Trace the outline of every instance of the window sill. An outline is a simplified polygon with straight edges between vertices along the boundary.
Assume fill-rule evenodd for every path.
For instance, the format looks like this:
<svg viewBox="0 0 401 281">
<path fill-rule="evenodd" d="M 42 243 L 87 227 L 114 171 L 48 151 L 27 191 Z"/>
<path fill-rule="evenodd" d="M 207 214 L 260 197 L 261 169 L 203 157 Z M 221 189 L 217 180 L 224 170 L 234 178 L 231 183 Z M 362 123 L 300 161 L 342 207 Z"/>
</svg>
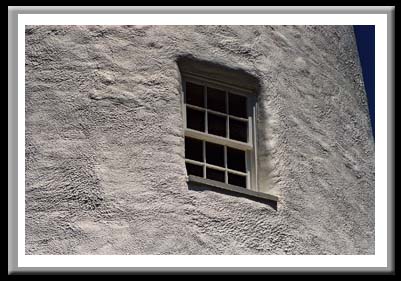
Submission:
<svg viewBox="0 0 401 281">
<path fill-rule="evenodd" d="M 202 178 L 197 176 L 189 175 L 188 178 L 188 182 L 193 183 L 204 186 L 208 186 L 224 190 L 225 191 L 236 194 L 240 194 L 250 199 L 257 199 L 257 201 L 269 201 L 275 203 L 277 203 L 278 199 L 278 197 L 271 194 L 263 193 L 239 187 L 229 184 L 223 183 L 216 181 Z"/>
</svg>

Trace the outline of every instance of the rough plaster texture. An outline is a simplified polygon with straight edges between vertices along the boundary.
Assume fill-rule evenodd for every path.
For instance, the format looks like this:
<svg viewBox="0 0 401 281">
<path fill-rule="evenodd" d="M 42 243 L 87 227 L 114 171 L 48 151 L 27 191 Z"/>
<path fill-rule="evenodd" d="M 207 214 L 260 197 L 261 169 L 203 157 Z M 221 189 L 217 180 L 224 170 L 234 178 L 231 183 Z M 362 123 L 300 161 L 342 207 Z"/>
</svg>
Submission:
<svg viewBox="0 0 401 281">
<path fill-rule="evenodd" d="M 369 121 L 367 104 L 352 26 L 29 26 L 26 30 L 26 254 L 374 254 L 374 145 Z M 246 72 L 259 80 L 258 108 L 259 179 L 264 189 L 279 196 L 277 210 L 263 203 L 207 190 L 197 191 L 188 189 L 184 159 L 183 120 L 181 114 L 181 79 L 177 61 L 183 55 Z"/>
</svg>

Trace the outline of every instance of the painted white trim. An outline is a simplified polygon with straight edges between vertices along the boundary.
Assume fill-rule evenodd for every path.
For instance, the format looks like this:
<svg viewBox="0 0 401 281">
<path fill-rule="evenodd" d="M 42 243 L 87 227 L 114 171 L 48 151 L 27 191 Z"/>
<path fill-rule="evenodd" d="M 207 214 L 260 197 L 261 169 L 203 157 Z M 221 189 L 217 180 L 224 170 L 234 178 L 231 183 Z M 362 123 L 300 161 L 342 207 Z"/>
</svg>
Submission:
<svg viewBox="0 0 401 281">
<path fill-rule="evenodd" d="M 257 120 L 258 104 L 255 99 L 252 115 L 253 113 L 253 121 L 254 119 L 253 126 L 253 137 L 254 149 L 254 153 L 252 154 L 254 158 L 253 161 L 254 166 L 253 167 L 253 172 L 254 174 L 252 178 L 254 179 L 253 186 L 255 190 L 259 192 L 260 191 L 259 187 L 258 176 L 258 168 L 259 170 L 258 163 L 258 145 L 257 140 L 258 142 L 257 135 L 257 128 L 256 124 Z"/>
<path fill-rule="evenodd" d="M 221 116 L 228 117 L 232 119 L 234 119 L 240 121 L 246 122 L 250 119 L 246 118 L 240 117 L 228 114 L 205 108 L 190 104 L 186 104 L 187 107 L 192 109 L 204 112 L 206 111 L 206 112 Z"/>
<path fill-rule="evenodd" d="M 185 136 L 199 139 L 201 140 L 210 142 L 222 145 L 225 145 L 236 149 L 248 151 L 253 149 L 253 145 L 249 143 L 245 143 L 218 136 L 209 134 L 195 130 L 187 128 L 185 130 Z"/>
</svg>

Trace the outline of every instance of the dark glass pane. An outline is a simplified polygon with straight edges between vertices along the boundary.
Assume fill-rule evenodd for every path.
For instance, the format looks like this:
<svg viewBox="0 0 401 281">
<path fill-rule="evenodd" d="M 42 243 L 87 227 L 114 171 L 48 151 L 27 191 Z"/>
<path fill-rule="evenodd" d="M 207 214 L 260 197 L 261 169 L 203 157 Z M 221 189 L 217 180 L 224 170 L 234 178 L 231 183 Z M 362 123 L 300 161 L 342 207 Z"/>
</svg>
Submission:
<svg viewBox="0 0 401 281">
<path fill-rule="evenodd" d="M 226 97 L 225 92 L 217 89 L 207 87 L 207 105 L 208 109 L 214 110 L 219 112 L 226 113 L 226 100 L 225 102 Z"/>
<path fill-rule="evenodd" d="M 205 119 L 204 121 L 205 116 L 205 112 L 197 110 L 191 109 L 192 108 L 188 108 L 186 109 L 187 115 L 187 127 L 192 129 L 204 132 L 205 130 Z"/>
<path fill-rule="evenodd" d="M 203 177 L 203 167 L 201 166 L 188 163 L 186 163 L 187 174 L 189 175 L 193 175 L 201 177 Z"/>
<path fill-rule="evenodd" d="M 219 166 L 224 167 L 224 146 L 216 144 L 206 142 L 206 162 L 210 164 Z"/>
<path fill-rule="evenodd" d="M 216 169 L 207 168 L 206 175 L 207 173 L 206 178 L 209 179 L 222 182 L 225 182 L 225 173 L 224 171 L 214 170 Z"/>
<path fill-rule="evenodd" d="M 203 86 L 195 84 L 188 82 L 186 82 L 186 103 L 189 104 L 197 106 L 204 107 L 204 95 Z"/>
<path fill-rule="evenodd" d="M 232 115 L 246 118 L 247 116 L 247 98 L 243 96 L 231 94 L 230 92 L 229 97 L 229 114 Z"/>
<path fill-rule="evenodd" d="M 198 161 L 203 162 L 203 148 L 202 141 L 191 138 L 185 137 L 185 158 Z"/>
<path fill-rule="evenodd" d="M 228 147 L 227 148 L 227 167 L 230 169 L 245 172 L 246 170 L 245 164 L 246 166 L 245 157 L 245 151 L 240 150 Z"/>
<path fill-rule="evenodd" d="M 248 129 L 247 126 L 248 122 L 246 121 L 241 121 L 230 118 L 229 123 L 229 129 L 230 139 L 236 140 L 244 142 L 247 142 Z"/>
<path fill-rule="evenodd" d="M 208 133 L 224 137 L 226 137 L 226 118 L 225 116 L 221 116 L 210 113 L 208 113 Z"/>
<path fill-rule="evenodd" d="M 246 188 L 246 177 L 244 176 L 234 174 L 230 173 L 228 173 L 228 183 L 234 185 Z"/>
</svg>

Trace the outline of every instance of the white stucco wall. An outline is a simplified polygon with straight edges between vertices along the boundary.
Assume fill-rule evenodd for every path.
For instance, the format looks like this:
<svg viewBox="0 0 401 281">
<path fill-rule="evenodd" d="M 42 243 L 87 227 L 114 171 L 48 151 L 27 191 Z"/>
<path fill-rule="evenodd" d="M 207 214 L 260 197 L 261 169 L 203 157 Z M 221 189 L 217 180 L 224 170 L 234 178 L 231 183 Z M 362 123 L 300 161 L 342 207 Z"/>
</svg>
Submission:
<svg viewBox="0 0 401 281">
<path fill-rule="evenodd" d="M 26 28 L 26 254 L 374 254 L 374 144 L 371 132 L 366 99 L 352 26 L 31 26 Z M 207 190 L 188 190 L 184 158 L 183 122 L 181 112 L 181 79 L 177 58 L 188 56 L 245 72 L 260 81 L 258 104 L 259 179 L 265 189 L 279 196 L 277 210 L 260 202 Z"/>
</svg>

